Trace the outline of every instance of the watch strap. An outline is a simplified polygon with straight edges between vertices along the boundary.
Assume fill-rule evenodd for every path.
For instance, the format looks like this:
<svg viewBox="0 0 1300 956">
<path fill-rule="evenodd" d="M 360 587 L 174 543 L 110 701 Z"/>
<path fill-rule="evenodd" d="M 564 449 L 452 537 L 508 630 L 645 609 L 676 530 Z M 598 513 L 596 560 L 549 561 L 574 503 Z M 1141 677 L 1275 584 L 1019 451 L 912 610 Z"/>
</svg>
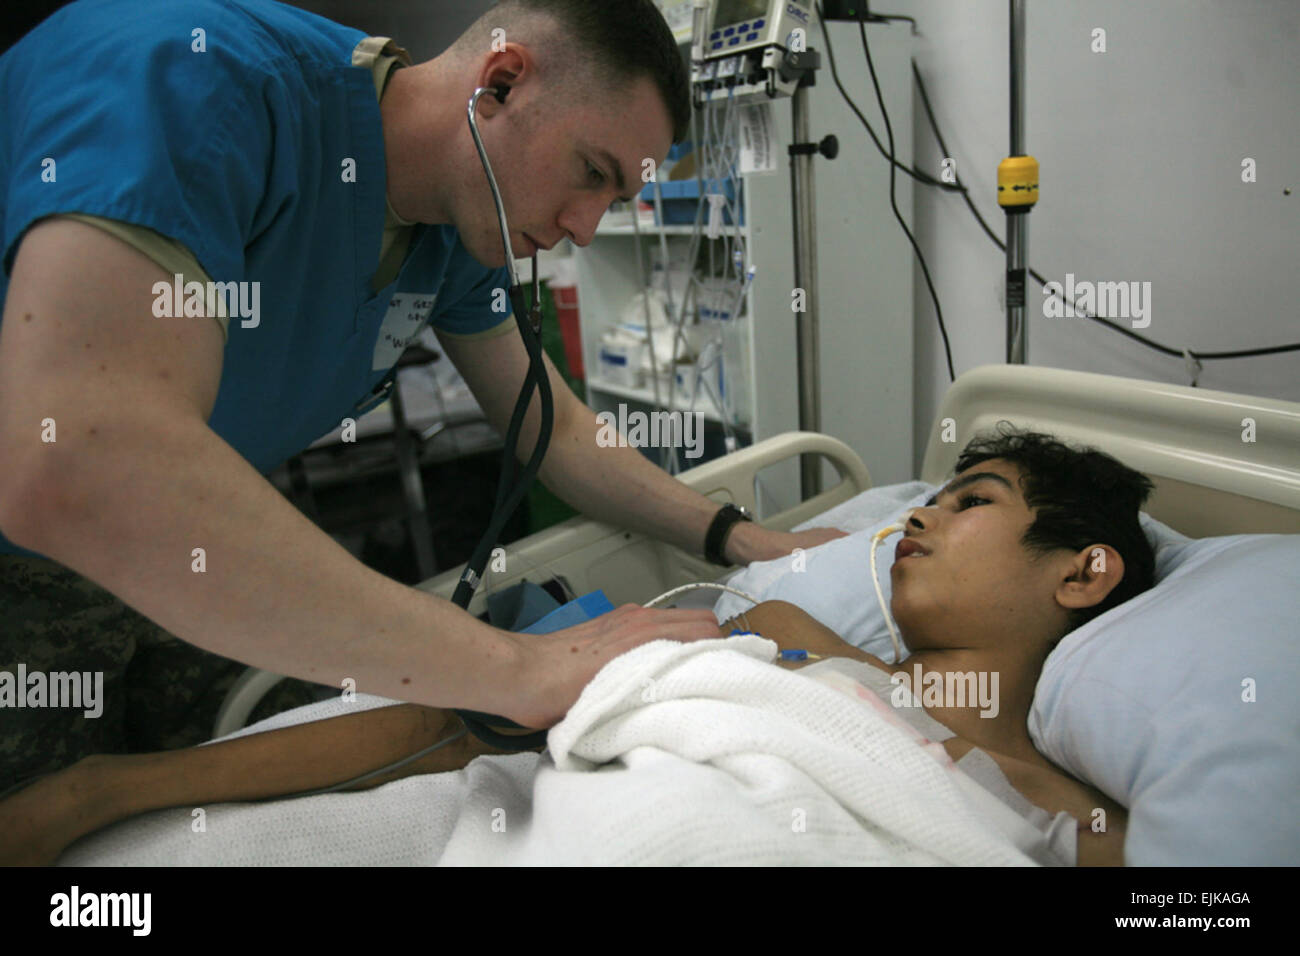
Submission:
<svg viewBox="0 0 1300 956">
<path fill-rule="evenodd" d="M 739 522 L 753 520 L 741 507 L 728 502 L 717 512 L 706 534 L 705 549 L 705 556 L 711 563 L 726 567 L 731 566 L 731 562 L 726 559 L 724 549 L 726 539 L 734 525 Z"/>
</svg>

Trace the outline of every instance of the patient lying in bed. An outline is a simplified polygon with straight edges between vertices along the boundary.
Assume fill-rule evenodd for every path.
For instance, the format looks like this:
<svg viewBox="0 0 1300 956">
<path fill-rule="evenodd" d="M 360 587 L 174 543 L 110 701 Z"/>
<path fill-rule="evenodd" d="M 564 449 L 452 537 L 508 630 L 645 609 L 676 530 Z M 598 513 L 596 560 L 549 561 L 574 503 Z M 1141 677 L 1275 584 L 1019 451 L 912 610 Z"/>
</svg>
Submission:
<svg viewBox="0 0 1300 956">
<path fill-rule="evenodd" d="M 1042 662 L 1061 637 L 1085 621 L 1152 586 L 1154 557 L 1138 522 L 1138 512 L 1152 485 L 1146 478 L 1098 452 L 1076 452 L 1040 435 L 1012 433 L 970 443 L 957 464 L 957 477 L 926 505 L 910 514 L 893 568 L 891 610 L 911 656 L 892 665 L 852 647 L 793 604 L 767 601 L 719 627 L 723 637 L 737 628 L 758 633 L 786 649 L 803 649 L 824 659 L 779 664 L 791 670 L 810 666 L 809 677 L 839 668 L 867 693 L 885 698 L 1000 800 L 1057 831 L 1052 842 L 1081 865 L 1122 863 L 1125 809 L 1060 770 L 1033 748 L 1025 725 Z M 462 726 L 453 712 L 402 704 L 239 738 L 208 746 L 159 754 L 90 757 L 0 802 L 0 863 L 49 863 L 79 837 L 120 819 L 156 808 L 270 799 L 351 779 L 449 737 Z M 414 763 L 355 787 L 362 790 L 405 776 L 461 769 L 478 756 L 502 753 L 468 735 Z M 994 697 L 958 700 L 928 690 L 953 685 L 954 674 L 973 674 Z M 847 600 L 872 600 L 869 581 Z M 1060 828 L 1074 823 L 1077 840 L 1060 840 Z"/>
</svg>

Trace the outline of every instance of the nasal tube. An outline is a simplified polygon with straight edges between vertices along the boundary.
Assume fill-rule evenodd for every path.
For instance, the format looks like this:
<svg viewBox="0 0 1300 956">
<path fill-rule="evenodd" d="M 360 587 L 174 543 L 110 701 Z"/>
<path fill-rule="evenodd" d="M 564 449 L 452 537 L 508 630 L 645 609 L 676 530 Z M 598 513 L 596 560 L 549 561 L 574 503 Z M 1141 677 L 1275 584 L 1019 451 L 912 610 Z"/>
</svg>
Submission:
<svg viewBox="0 0 1300 956">
<path fill-rule="evenodd" d="M 877 597 L 881 607 L 884 618 L 889 630 L 895 653 L 894 663 L 899 663 L 903 657 L 899 638 L 893 622 L 889 607 L 885 601 L 879 580 L 876 561 L 876 550 L 885 538 L 894 533 L 905 530 L 907 520 L 913 512 L 909 512 L 898 522 L 882 528 L 873 535 L 870 550 L 870 567 Z"/>
</svg>

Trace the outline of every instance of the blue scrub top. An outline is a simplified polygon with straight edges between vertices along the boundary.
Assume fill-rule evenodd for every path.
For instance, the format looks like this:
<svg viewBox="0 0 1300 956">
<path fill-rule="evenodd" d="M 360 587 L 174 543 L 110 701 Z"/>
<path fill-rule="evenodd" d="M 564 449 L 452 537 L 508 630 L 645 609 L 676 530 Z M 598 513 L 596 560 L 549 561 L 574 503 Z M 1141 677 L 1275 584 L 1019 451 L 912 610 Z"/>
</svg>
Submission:
<svg viewBox="0 0 1300 956">
<path fill-rule="evenodd" d="M 21 238 L 39 218 L 77 211 L 145 226 L 182 243 L 216 282 L 259 283 L 260 321 L 231 314 L 220 387 L 208 425 L 264 475 L 350 417 L 356 418 L 385 400 L 399 351 L 428 318 L 436 329 L 464 336 L 512 321 L 509 311 L 492 311 L 494 290 L 509 287 L 508 271 L 485 267 L 469 256 L 453 226 L 417 226 L 399 278 L 375 294 L 369 286 L 377 270 L 386 212 L 385 154 L 379 106 L 370 69 L 351 66 L 352 50 L 367 35 L 273 0 L 81 0 L 54 13 L 0 59 L 0 233 L 3 237 L 2 303 Z M 42 179 L 45 158 L 55 159 L 56 181 Z M 2 537 L 0 553 L 32 554 Z M 344 181 L 344 160 L 355 160 L 355 182 Z M 196 28 L 204 31 L 205 52 L 194 51 Z M 158 322 L 215 321 L 200 316 Z"/>
</svg>

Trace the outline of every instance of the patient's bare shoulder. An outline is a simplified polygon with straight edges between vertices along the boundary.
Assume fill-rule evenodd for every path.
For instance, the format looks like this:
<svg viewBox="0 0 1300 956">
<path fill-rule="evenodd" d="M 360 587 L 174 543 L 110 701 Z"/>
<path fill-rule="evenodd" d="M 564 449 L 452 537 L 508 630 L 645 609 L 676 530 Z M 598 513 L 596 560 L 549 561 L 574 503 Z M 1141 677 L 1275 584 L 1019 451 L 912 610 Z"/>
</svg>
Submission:
<svg viewBox="0 0 1300 956">
<path fill-rule="evenodd" d="M 1077 866 L 1123 866 L 1123 849 L 1128 815 L 1124 808 L 1094 788 L 1073 778 L 1044 758 L 1039 762 L 1033 762 L 984 748 L 984 752 L 999 766 L 1010 785 L 1032 804 L 1052 814 L 1067 812 L 1078 822 L 1077 839 Z M 975 746 L 971 741 L 958 735 L 943 742 L 944 749 L 955 762 Z"/>
</svg>

